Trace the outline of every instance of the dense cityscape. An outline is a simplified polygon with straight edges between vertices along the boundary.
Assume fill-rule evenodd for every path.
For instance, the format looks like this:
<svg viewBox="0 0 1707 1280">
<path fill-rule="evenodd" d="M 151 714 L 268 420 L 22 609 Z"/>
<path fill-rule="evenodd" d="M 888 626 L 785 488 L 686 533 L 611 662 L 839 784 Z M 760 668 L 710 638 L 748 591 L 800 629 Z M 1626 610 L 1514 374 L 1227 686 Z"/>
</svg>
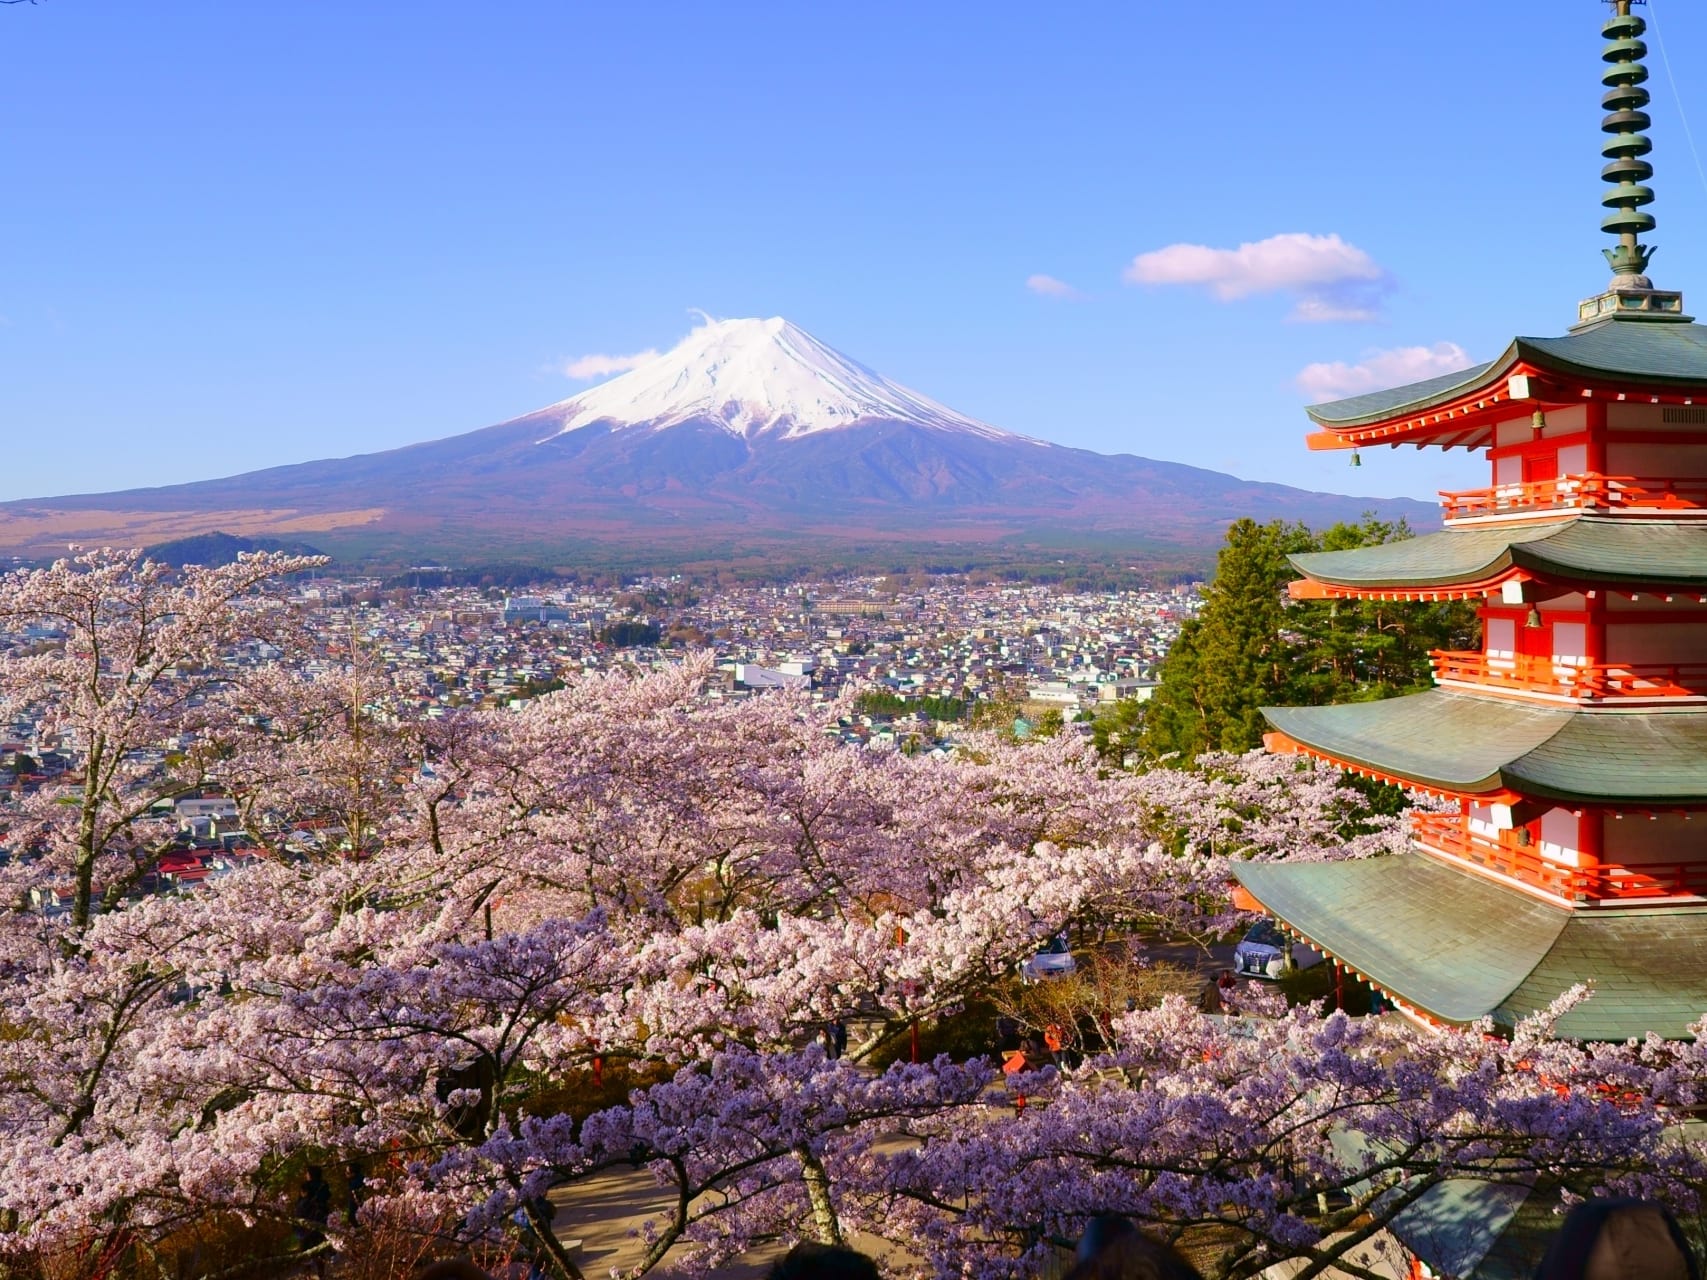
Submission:
<svg viewBox="0 0 1707 1280">
<path fill-rule="evenodd" d="M 507 594 L 498 588 L 386 589 L 379 580 L 316 577 L 299 581 L 282 599 L 298 641 L 286 666 L 310 683 L 346 668 L 354 649 L 384 675 L 368 710 L 393 719 L 439 718 L 457 709 L 512 710 L 589 672 L 649 672 L 681 664 L 689 654 L 708 656 L 715 670 L 699 693 L 707 703 L 726 703 L 789 688 L 836 707 L 835 736 L 844 744 L 877 749 L 952 751 L 958 730 L 995 712 L 1026 733 L 1034 720 L 1063 724 L 1082 734 L 1120 699 L 1145 700 L 1167 647 L 1201 603 L 1197 588 L 1084 594 L 1033 586 L 966 586 L 954 578 L 899 584 L 884 576 L 778 587 L 690 588 L 679 579 L 640 579 L 614 591 Z M 145 887 L 171 890 L 232 869 L 252 855 L 231 797 L 220 794 L 216 772 L 207 785 L 171 801 L 182 835 Z M 43 782 L 79 782 L 85 762 L 74 733 L 56 731 L 40 705 L 16 708 L 0 739 L 0 792 L 12 806 Z M 0 657 L 28 654 L 65 641 L 63 630 L 40 623 L 11 631 L 0 628 Z M 234 671 L 279 664 L 286 651 L 259 640 L 223 655 Z M 293 838 L 307 848 L 345 839 L 316 816 Z M 174 741 L 135 753 L 152 764 L 188 744 Z M 60 912 L 68 903 L 37 887 L 35 906 Z"/>
</svg>

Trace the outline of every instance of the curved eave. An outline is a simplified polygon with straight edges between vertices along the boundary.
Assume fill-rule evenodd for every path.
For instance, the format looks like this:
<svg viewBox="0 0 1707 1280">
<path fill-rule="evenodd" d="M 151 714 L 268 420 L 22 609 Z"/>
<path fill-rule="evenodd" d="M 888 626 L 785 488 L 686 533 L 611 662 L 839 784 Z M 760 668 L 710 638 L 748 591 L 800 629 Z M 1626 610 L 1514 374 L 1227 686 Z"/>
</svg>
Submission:
<svg viewBox="0 0 1707 1280">
<path fill-rule="evenodd" d="M 1367 585 L 1344 585 L 1303 578 L 1289 582 L 1288 589 L 1290 598 L 1301 601 L 1318 600 L 1380 600 L 1431 603 L 1465 600 L 1482 601 L 1502 588 L 1504 581 L 1525 581 L 1525 575 L 1509 573 L 1490 578 L 1453 582 L 1448 584 L 1419 586 L 1403 583 Z"/>
<path fill-rule="evenodd" d="M 1450 801 L 1472 798 L 1487 804 L 1515 804 L 1523 799 L 1522 794 L 1502 788 L 1498 773 L 1472 784 L 1451 784 L 1425 778 L 1415 773 L 1401 773 L 1370 760 L 1354 758 L 1349 752 L 1324 749 L 1300 740 L 1285 732 L 1276 730 L 1263 735 L 1263 748 L 1272 754 L 1299 754 L 1371 780 Z M 1279 709 L 1263 708 L 1264 715 L 1275 723 L 1268 711 Z"/>
<path fill-rule="evenodd" d="M 1475 595 L 1489 591 L 1511 576 L 1543 580 L 1552 585 L 1682 594 L 1707 593 L 1707 525 L 1681 521 L 1636 522 L 1588 517 L 1501 528 L 1451 529 L 1401 541 L 1332 552 L 1298 553 L 1288 560 L 1307 580 L 1342 593 Z M 1303 598 L 1315 593 L 1306 590 L 1295 593 Z"/>
<path fill-rule="evenodd" d="M 1262 714 L 1297 750 L 1405 785 L 1442 795 L 1487 797 L 1512 791 L 1504 776 L 1505 767 L 1559 731 L 1570 712 L 1502 703 L 1435 691 L 1379 702 L 1316 707 L 1262 707 Z"/>
<path fill-rule="evenodd" d="M 1438 689 L 1386 701 L 1297 708 L 1262 708 L 1270 724 L 1300 751 L 1431 792 L 1501 802 L 1510 795 L 1581 804 L 1651 810 L 1707 805 L 1707 710 L 1696 707 L 1593 710 L 1539 706 L 1501 698 Z"/>
<path fill-rule="evenodd" d="M 1698 962 L 1707 934 L 1707 909 L 1569 912 L 1416 853 L 1315 864 L 1247 863 L 1233 873 L 1260 907 L 1315 947 L 1434 1021 L 1463 1026 L 1486 1016 L 1507 1027 L 1542 1009 L 1577 982 L 1594 981 L 1599 994 L 1575 1006 L 1557 1023 L 1557 1034 L 1569 1039 L 1617 1042 L 1654 1032 L 1667 1039 L 1686 1039 L 1707 1004 L 1707 971 Z"/>
<path fill-rule="evenodd" d="M 1330 430 L 1380 425 L 1451 405 L 1478 392 L 1495 390 L 1520 359 L 1518 342 L 1514 341 L 1499 358 L 1457 372 L 1387 390 L 1309 406 L 1305 410 L 1313 421 Z"/>
<path fill-rule="evenodd" d="M 1321 429 L 1306 437 L 1312 449 L 1344 449 L 1380 443 L 1478 447 L 1488 443 L 1493 420 L 1510 416 L 1512 400 L 1539 406 L 1575 403 L 1601 396 L 1689 404 L 1707 395 L 1707 325 L 1608 324 L 1559 338 L 1515 338 L 1497 359 L 1434 379 L 1309 407 L 1306 412 Z"/>
<path fill-rule="evenodd" d="M 1492 1014 L 1532 972 L 1562 932 L 1568 912 L 1498 889 L 1416 854 L 1400 854 L 1368 859 L 1314 864 L 1250 863 L 1233 868 L 1236 879 L 1267 913 L 1282 921 L 1315 948 L 1439 1022 L 1462 1026 Z"/>
</svg>

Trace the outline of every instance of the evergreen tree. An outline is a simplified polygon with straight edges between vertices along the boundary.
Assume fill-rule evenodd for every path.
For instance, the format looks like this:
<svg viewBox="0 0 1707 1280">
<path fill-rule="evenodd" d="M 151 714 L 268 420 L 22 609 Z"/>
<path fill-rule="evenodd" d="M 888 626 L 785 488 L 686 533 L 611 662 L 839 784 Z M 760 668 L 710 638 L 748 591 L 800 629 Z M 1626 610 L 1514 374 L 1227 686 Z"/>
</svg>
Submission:
<svg viewBox="0 0 1707 1280">
<path fill-rule="evenodd" d="M 1133 697 L 1118 699 L 1114 704 L 1099 711 L 1092 723 L 1092 739 L 1099 757 L 1116 765 L 1123 765 L 1139 751 L 1143 735 L 1145 718 L 1148 713 L 1150 704 Z"/>
<path fill-rule="evenodd" d="M 1411 537 L 1409 526 L 1367 517 L 1358 524 L 1337 524 L 1317 536 L 1302 525 L 1242 519 L 1230 527 L 1199 617 L 1186 624 L 1160 669 L 1161 683 L 1144 715 L 1143 749 L 1150 758 L 1174 756 L 1184 764 L 1206 750 L 1245 751 L 1259 745 L 1266 725 L 1259 708 L 1266 705 L 1307 705 L 1388 697 L 1430 685 L 1429 652 L 1434 649 L 1475 647 L 1478 623 L 1473 608 L 1462 602 L 1427 604 L 1384 601 L 1289 601 L 1286 585 L 1299 575 L 1286 558 L 1299 552 L 1341 550 Z"/>
</svg>

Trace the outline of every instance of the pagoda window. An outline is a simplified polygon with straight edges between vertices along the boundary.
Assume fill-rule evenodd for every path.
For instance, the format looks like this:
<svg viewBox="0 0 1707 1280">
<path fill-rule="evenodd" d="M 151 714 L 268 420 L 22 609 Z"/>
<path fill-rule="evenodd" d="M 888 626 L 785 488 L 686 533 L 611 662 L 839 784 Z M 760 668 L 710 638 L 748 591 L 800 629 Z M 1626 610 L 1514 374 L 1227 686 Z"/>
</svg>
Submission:
<svg viewBox="0 0 1707 1280">
<path fill-rule="evenodd" d="M 1604 857 L 1607 862 L 1629 866 L 1707 862 L 1707 815 L 1696 813 L 1691 815 L 1675 812 L 1649 814 L 1638 811 L 1628 811 L 1619 816 L 1607 815 L 1603 823 L 1604 841 Z"/>
<path fill-rule="evenodd" d="M 1699 478 L 1707 475 L 1707 447 L 1698 444 L 1625 441 L 1615 437 L 1606 443 L 1607 473 L 1615 475 L 1637 477 Z"/>
<path fill-rule="evenodd" d="M 1645 404 L 1630 402 L 1622 403 L 1614 402 L 1607 405 L 1607 427 L 1613 431 L 1662 431 L 1681 434 L 1698 433 L 1707 422 L 1707 407 Z"/>
<path fill-rule="evenodd" d="M 1589 661 L 1587 654 L 1587 625 L 1582 622 L 1558 621 L 1551 625 L 1551 655 L 1555 663 L 1577 666 L 1586 665 Z"/>
<path fill-rule="evenodd" d="M 1540 852 L 1545 857 L 1574 866 L 1578 864 L 1581 845 L 1580 818 L 1569 809 L 1555 808 L 1543 814 L 1538 823 Z"/>
<path fill-rule="evenodd" d="M 1558 451 L 1557 459 L 1558 473 L 1562 476 L 1572 476 L 1584 474 L 1588 469 L 1588 447 L 1586 442 L 1563 446 Z"/>
<path fill-rule="evenodd" d="M 1607 626 L 1607 661 L 1630 664 L 1707 663 L 1707 632 L 1696 619 L 1679 618 L 1676 623 L 1612 623 Z"/>
<path fill-rule="evenodd" d="M 1511 455 L 1493 459 L 1493 478 L 1496 486 L 1516 485 L 1521 483 L 1523 478 L 1523 466 L 1521 456 Z"/>
<path fill-rule="evenodd" d="M 1472 802 L 1468 805 L 1468 827 L 1472 832 L 1493 839 L 1497 839 L 1502 828 L 1501 824 L 1493 806 Z"/>
<path fill-rule="evenodd" d="M 1509 617 L 1487 617 L 1484 622 L 1486 653 L 1490 658 L 1509 659 L 1514 658 L 1516 651 L 1516 642 L 1517 620 Z"/>
</svg>

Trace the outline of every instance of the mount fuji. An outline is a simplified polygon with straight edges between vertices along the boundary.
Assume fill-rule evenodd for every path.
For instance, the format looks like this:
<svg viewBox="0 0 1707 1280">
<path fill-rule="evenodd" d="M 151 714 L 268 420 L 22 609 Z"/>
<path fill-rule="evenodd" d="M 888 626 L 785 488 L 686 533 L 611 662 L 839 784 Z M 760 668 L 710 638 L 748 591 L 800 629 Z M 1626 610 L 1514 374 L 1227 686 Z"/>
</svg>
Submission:
<svg viewBox="0 0 1707 1280">
<path fill-rule="evenodd" d="M 709 422 L 745 439 L 776 431 L 786 440 L 873 422 L 899 423 L 999 440 L 1024 439 L 967 417 L 887 379 L 829 347 L 781 317 L 764 320 L 727 320 L 705 322 L 672 350 L 619 377 L 540 412 L 563 414 L 563 432 L 607 422 L 617 429 L 641 427 L 655 431 L 692 422 Z"/>
<path fill-rule="evenodd" d="M 127 492 L 0 503 L 0 549 L 37 554 L 73 541 L 137 544 L 210 531 L 307 537 L 335 553 L 450 558 L 522 552 L 583 558 L 610 544 L 715 556 L 817 541 L 1027 545 L 1077 538 L 1138 542 L 1200 552 L 1218 542 L 1226 524 L 1241 516 L 1324 524 L 1373 511 L 1427 529 L 1439 519 L 1435 509 L 1419 502 L 1345 497 L 1241 480 L 1217 472 L 1124 454 L 1111 456 L 1036 440 L 978 421 L 885 378 L 780 318 L 705 321 L 673 349 L 580 394 L 492 427 L 386 452 L 283 466 L 228 478 Z"/>
</svg>

